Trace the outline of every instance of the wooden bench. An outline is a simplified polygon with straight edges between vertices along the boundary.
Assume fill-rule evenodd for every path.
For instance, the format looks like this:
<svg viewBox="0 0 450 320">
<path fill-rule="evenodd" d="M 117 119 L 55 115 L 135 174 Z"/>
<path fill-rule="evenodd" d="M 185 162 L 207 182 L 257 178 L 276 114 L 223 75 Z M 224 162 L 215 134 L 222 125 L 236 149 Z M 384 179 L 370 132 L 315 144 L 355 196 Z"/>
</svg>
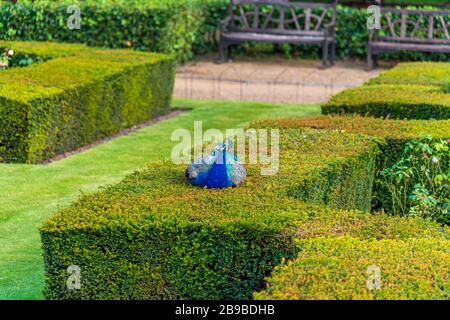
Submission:
<svg viewBox="0 0 450 320">
<path fill-rule="evenodd" d="M 368 68 L 372 69 L 377 62 L 377 57 L 380 53 L 396 51 L 415 51 L 429 53 L 450 53 L 450 10 L 410 10 L 402 8 L 383 7 L 380 0 L 378 4 L 381 8 L 381 30 L 371 30 L 368 46 Z"/>
<path fill-rule="evenodd" d="M 229 15 L 221 32 L 220 47 L 220 61 L 225 61 L 225 51 L 231 58 L 231 46 L 248 42 L 261 42 L 277 44 L 316 44 L 322 46 L 322 63 L 325 67 L 328 61 L 334 65 L 335 53 L 335 29 L 337 0 L 331 2 L 296 2 L 289 0 L 230 0 Z"/>
</svg>

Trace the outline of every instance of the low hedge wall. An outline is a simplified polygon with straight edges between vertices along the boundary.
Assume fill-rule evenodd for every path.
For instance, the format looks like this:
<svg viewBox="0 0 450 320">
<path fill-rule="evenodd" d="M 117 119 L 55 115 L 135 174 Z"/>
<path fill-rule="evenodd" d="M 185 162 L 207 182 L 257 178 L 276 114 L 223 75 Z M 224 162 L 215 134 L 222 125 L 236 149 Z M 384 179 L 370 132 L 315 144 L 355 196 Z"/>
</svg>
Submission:
<svg viewBox="0 0 450 320">
<path fill-rule="evenodd" d="M 64 152 L 72 150 L 162 114 L 166 113 L 170 108 L 174 77 L 174 64 L 171 58 L 164 55 L 139 52 L 128 50 L 104 50 L 89 48 L 82 45 L 18 42 L 0 42 L 0 47 L 12 48 L 19 54 L 37 56 L 39 61 L 24 68 L 12 68 L 0 73 L 0 157 L 2 162 L 16 162 L 35 163 Z"/>
<path fill-rule="evenodd" d="M 405 85 L 412 85 L 435 86 L 442 88 L 445 93 L 450 93 L 450 63 L 424 62 L 418 63 L 400 63 L 394 68 L 381 74 L 377 77 L 369 80 L 368 85 L 388 84 Z"/>
<path fill-rule="evenodd" d="M 269 128 L 292 129 L 309 128 L 323 130 L 339 130 L 350 133 L 356 134 L 360 134 L 377 138 L 377 142 L 380 152 L 377 157 L 375 171 L 377 173 L 384 168 L 389 167 L 396 163 L 401 156 L 404 149 L 404 145 L 409 141 L 425 135 L 430 135 L 436 140 L 447 140 L 450 136 L 450 120 L 387 120 L 379 118 L 364 117 L 358 116 L 322 116 L 315 118 L 305 118 L 273 120 L 265 120 L 252 123 L 250 127 L 260 128 L 271 127 Z M 372 208 L 376 209 L 385 208 L 388 212 L 392 205 L 390 193 L 379 182 L 375 180 L 372 196 Z"/>
<path fill-rule="evenodd" d="M 379 299 L 390 300 L 394 299 L 423 300 L 450 300 L 450 275 L 449 271 L 450 259 L 450 240 L 428 239 L 411 239 L 407 241 L 391 240 L 363 240 L 347 237 L 342 238 L 324 238 L 301 240 L 296 243 L 300 252 L 296 259 L 283 266 L 278 266 L 268 280 L 267 290 L 255 294 L 255 299 L 307 300 L 311 299 L 356 300 L 361 299 L 366 300 Z M 377 284 L 372 278 L 379 271 L 380 278 Z M 372 287 L 366 284 L 370 280 Z"/>
<path fill-rule="evenodd" d="M 392 69 L 371 80 L 363 86 L 346 90 L 332 97 L 322 108 L 323 114 L 356 114 L 387 118 L 412 119 L 450 119 L 450 79 L 448 75 L 450 64 L 446 63 L 403 63 Z"/>
<path fill-rule="evenodd" d="M 334 114 L 357 114 L 384 118 L 405 119 L 450 119 L 450 94 L 445 94 L 441 90 L 431 86 L 405 85 L 372 85 L 349 89 L 332 97 L 329 102 L 322 106 L 322 112 L 327 115 Z"/>
<path fill-rule="evenodd" d="M 299 253 L 294 239 L 346 235 L 363 239 L 408 239 L 412 237 L 444 239 L 450 238 L 450 230 L 435 223 L 417 218 L 402 218 L 351 210 L 356 209 L 367 210 L 370 205 L 374 166 L 378 149 L 375 139 L 340 131 L 307 129 L 282 129 L 281 136 L 280 170 L 276 176 L 260 176 L 260 165 L 247 165 L 248 178 L 241 187 L 222 190 L 208 190 L 188 185 L 184 177 L 185 167 L 166 163 L 151 164 L 146 170 L 133 174 L 117 185 L 109 187 L 91 195 L 85 195 L 47 221 L 41 229 L 45 266 L 45 297 L 52 299 L 246 299 L 251 297 L 254 290 L 263 288 L 264 279 L 283 258 L 293 258 Z M 67 290 L 67 268 L 72 265 L 79 266 L 81 271 L 81 290 Z"/>
<path fill-rule="evenodd" d="M 281 163 L 300 152 L 298 160 L 280 168 L 279 175 L 264 178 L 259 175 L 259 166 L 248 166 L 248 180 L 242 187 L 223 190 L 207 190 L 187 185 L 184 176 L 185 167 L 170 164 L 152 165 L 146 170 L 131 176 L 120 184 L 93 195 L 85 197 L 47 222 L 41 231 L 46 265 L 46 298 L 157 298 L 168 297 L 201 299 L 212 298 L 249 298 L 255 288 L 261 287 L 264 277 L 282 257 L 294 255 L 293 234 L 295 225 L 309 220 L 308 211 L 301 202 L 293 198 L 309 195 L 317 201 L 322 196 L 296 192 L 309 185 L 307 177 L 312 174 L 327 188 L 345 186 L 343 193 L 336 192 L 326 200 L 335 207 L 368 208 L 373 170 L 374 145 L 366 140 L 351 135 L 343 136 L 337 133 L 316 133 L 312 131 L 288 130 L 281 135 Z M 65 285 L 65 270 L 72 264 L 80 266 L 83 271 L 81 292 L 69 292 Z M 149 269 L 153 270 L 148 279 L 158 279 L 151 292 L 144 293 L 135 284 Z M 325 213 L 331 209 L 309 209 L 313 217 Z M 360 199 L 346 192 L 350 187 L 359 188 Z M 306 143 L 299 146 L 294 142 L 300 139 Z"/>
<path fill-rule="evenodd" d="M 422 136 L 429 135 L 438 140 L 441 139 L 447 140 L 450 135 L 450 120 L 399 120 L 357 116 L 331 116 L 330 115 L 311 118 L 297 118 L 257 121 L 250 124 L 251 128 L 260 128 L 297 129 L 308 128 L 320 130 L 338 130 L 345 133 L 359 134 L 371 137 L 376 137 L 377 144 L 381 151 L 378 157 L 384 162 L 379 164 L 382 167 L 390 166 L 396 162 L 403 151 L 405 143 L 413 139 L 416 139 Z"/>
<path fill-rule="evenodd" d="M 132 47 L 136 49 L 174 54 L 179 62 L 192 59 L 194 55 L 218 50 L 217 32 L 227 15 L 228 0 L 117 0 L 113 1 L 103 0 L 61 0 L 57 1 L 47 0 L 21 0 L 14 4 L 8 1 L 0 1 L 0 23 L 5 31 L 0 34 L 0 40 L 28 40 L 74 42 L 80 42 L 95 46 L 102 46 L 115 48 Z M 337 22 L 337 56 L 365 58 L 368 37 L 366 8 L 357 9 L 346 6 L 339 6 Z M 436 59 L 448 61 L 447 55 L 432 55 L 413 52 L 386 53 L 386 57 L 395 59 L 424 60 Z M 67 8 L 72 5 L 79 5 L 82 16 L 82 26 L 80 30 L 70 30 L 66 25 L 68 17 Z M 301 56 L 321 57 L 321 49 L 316 46 L 285 46 L 285 50 L 298 52 Z M 406 0 L 396 3 L 437 5 L 444 4 L 445 0 L 422 1 Z"/>
</svg>

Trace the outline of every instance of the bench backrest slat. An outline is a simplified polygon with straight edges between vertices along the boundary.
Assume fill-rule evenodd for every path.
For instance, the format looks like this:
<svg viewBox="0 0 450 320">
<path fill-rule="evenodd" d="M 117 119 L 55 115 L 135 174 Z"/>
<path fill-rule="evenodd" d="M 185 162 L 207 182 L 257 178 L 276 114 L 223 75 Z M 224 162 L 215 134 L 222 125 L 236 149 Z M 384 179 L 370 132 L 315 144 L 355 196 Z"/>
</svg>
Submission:
<svg viewBox="0 0 450 320">
<path fill-rule="evenodd" d="M 337 1 L 329 2 L 300 2 L 288 0 L 231 0 L 229 12 L 231 22 L 229 26 L 230 31 L 248 32 L 298 35 L 310 32 L 312 36 L 318 32 L 325 29 L 325 21 L 334 22 L 336 18 L 336 7 Z"/>
<path fill-rule="evenodd" d="M 432 10 L 395 8 L 383 7 L 381 11 L 382 13 L 382 28 L 377 39 L 397 42 L 405 42 L 437 44 L 449 44 L 450 36 L 450 10 Z"/>
<path fill-rule="evenodd" d="M 288 7 L 299 8 L 332 8 L 336 6 L 337 1 L 323 2 L 302 2 L 287 0 L 231 0 L 232 5 L 250 4 L 269 5 L 275 5 Z"/>
<path fill-rule="evenodd" d="M 404 39 L 396 37 L 383 36 L 378 39 L 391 42 L 406 43 L 429 44 L 433 44 L 437 45 L 439 44 L 446 45 L 450 45 L 450 39 L 434 39 L 414 38 L 404 38 Z"/>
</svg>

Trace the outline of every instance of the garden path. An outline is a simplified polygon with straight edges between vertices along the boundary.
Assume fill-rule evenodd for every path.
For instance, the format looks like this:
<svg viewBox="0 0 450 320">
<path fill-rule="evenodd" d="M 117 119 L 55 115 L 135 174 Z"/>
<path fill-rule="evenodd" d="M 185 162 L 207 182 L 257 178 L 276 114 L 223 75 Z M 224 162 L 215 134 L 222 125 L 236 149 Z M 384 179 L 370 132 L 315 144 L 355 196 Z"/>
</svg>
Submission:
<svg viewBox="0 0 450 320">
<path fill-rule="evenodd" d="M 347 88 L 357 86 L 376 76 L 386 67 L 369 71 L 365 70 L 366 64 L 361 61 L 338 61 L 335 66 L 325 69 L 320 69 L 321 63 L 317 60 L 284 59 L 275 57 L 270 59 L 264 58 L 239 57 L 231 63 L 217 64 L 212 57 L 204 57 L 178 68 L 175 89 L 175 96 L 181 98 L 210 99 L 244 101 L 256 101 L 278 103 L 290 103 L 313 104 L 326 102 L 332 95 Z"/>
</svg>

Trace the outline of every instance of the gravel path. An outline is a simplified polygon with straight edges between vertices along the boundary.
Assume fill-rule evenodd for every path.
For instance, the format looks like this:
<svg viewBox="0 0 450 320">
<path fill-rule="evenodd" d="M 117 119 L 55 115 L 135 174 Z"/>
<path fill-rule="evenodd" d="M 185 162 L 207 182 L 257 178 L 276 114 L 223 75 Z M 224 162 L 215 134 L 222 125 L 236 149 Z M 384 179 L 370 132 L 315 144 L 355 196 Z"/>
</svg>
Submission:
<svg viewBox="0 0 450 320">
<path fill-rule="evenodd" d="M 288 60 L 275 57 L 269 60 L 244 57 L 240 57 L 231 63 L 217 64 L 213 62 L 211 58 L 203 58 L 178 68 L 174 96 L 181 98 L 255 101 L 281 103 L 295 103 L 312 104 L 325 102 L 334 94 L 347 88 L 357 86 L 378 75 L 384 68 L 374 70 L 369 72 L 365 70 L 365 63 L 352 61 L 344 62 L 339 62 L 331 68 L 321 69 L 320 61 L 314 60 Z"/>
</svg>

